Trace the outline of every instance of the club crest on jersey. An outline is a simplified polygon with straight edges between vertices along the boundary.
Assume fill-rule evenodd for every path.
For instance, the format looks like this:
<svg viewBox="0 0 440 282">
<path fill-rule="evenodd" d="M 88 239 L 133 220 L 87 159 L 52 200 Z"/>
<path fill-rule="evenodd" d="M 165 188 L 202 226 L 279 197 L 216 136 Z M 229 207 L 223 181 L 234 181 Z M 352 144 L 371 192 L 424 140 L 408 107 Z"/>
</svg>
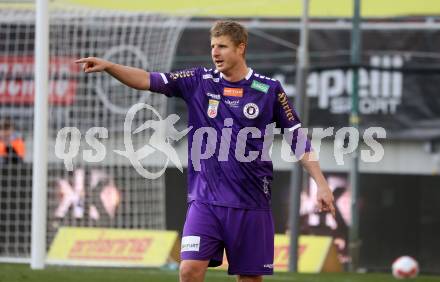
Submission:
<svg viewBox="0 0 440 282">
<path fill-rule="evenodd" d="M 243 97 L 243 88 L 224 88 L 223 94 L 224 96 L 237 97 Z"/>
<path fill-rule="evenodd" d="M 244 115 L 249 119 L 254 119 L 258 116 L 259 112 L 259 110 L 258 106 L 254 103 L 248 103 L 244 106 L 243 111 Z"/>
<path fill-rule="evenodd" d="M 215 118 L 217 116 L 219 104 L 219 101 L 217 100 L 210 99 L 208 104 L 208 108 L 207 113 L 210 118 Z"/>
</svg>

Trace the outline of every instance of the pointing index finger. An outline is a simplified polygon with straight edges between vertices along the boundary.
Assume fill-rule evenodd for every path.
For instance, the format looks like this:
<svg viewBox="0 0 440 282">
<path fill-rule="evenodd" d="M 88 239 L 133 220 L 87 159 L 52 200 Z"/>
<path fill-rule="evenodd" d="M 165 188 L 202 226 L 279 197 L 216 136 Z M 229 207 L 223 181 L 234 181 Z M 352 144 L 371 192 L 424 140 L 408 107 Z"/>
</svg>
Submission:
<svg viewBox="0 0 440 282">
<path fill-rule="evenodd" d="M 85 63 L 89 61 L 87 58 L 83 58 L 76 60 L 75 63 Z"/>
</svg>

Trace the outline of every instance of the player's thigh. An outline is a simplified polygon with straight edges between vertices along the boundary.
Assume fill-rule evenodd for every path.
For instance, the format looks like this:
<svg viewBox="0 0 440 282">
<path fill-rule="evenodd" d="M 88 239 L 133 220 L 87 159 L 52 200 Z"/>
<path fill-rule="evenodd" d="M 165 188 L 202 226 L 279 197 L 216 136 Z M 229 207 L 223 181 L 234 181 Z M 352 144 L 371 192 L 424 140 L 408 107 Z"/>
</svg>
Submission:
<svg viewBox="0 0 440 282">
<path fill-rule="evenodd" d="M 229 264 L 228 273 L 231 274 L 253 277 L 251 276 L 269 275 L 273 274 L 274 244 L 274 226 L 271 211 L 245 210 L 234 209 L 229 214 L 224 227 L 227 232 L 225 243 L 227 257 Z"/>
<path fill-rule="evenodd" d="M 198 260 L 203 261 L 207 260 L 211 262 L 209 266 L 217 266 L 221 264 L 223 257 L 224 244 L 221 235 L 221 227 L 217 219 L 208 205 L 195 202 L 193 202 L 189 205 L 182 236 L 181 253 L 181 260 Z"/>
</svg>

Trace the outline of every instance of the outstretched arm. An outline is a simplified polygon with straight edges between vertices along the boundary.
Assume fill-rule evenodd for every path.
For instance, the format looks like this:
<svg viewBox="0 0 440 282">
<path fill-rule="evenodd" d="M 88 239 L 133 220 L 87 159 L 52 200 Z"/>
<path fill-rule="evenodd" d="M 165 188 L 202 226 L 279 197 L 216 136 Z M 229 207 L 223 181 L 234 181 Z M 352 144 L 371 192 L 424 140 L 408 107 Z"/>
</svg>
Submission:
<svg viewBox="0 0 440 282">
<path fill-rule="evenodd" d="M 75 61 L 75 63 L 82 63 L 84 72 L 88 73 L 105 71 L 127 86 L 140 90 L 150 90 L 150 73 L 144 70 L 137 68 L 121 65 L 95 57 L 87 57 Z"/>
<path fill-rule="evenodd" d="M 313 156 L 310 156 L 315 153 L 313 151 L 305 153 L 301 160 L 302 165 L 312 177 L 315 181 L 318 187 L 317 195 L 318 207 L 318 212 L 330 212 L 335 218 L 335 213 L 334 200 L 332 192 L 327 183 L 323 175 L 319 165 L 318 161 L 313 160 Z"/>
</svg>

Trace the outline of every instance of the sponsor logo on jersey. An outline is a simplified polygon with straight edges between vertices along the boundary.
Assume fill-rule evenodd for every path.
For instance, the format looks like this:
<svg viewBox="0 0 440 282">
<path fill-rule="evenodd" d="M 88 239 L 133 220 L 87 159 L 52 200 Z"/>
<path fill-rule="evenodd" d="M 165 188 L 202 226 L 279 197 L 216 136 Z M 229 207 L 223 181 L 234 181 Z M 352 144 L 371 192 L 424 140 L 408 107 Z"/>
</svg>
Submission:
<svg viewBox="0 0 440 282">
<path fill-rule="evenodd" d="M 270 182 L 265 175 L 262 180 L 263 184 L 263 191 L 266 195 L 267 197 L 269 194 L 269 188 Z"/>
<path fill-rule="evenodd" d="M 294 113 L 288 101 L 287 95 L 283 92 L 279 93 L 278 94 L 278 100 L 280 103 L 286 117 L 289 121 L 294 121 L 295 119 Z"/>
<path fill-rule="evenodd" d="M 181 252 L 191 251 L 195 251 L 198 252 L 200 247 L 200 237 L 198 236 L 184 236 L 183 238 L 182 236 L 181 247 Z"/>
<path fill-rule="evenodd" d="M 243 111 L 244 115 L 249 119 L 254 119 L 258 116 L 259 112 L 259 110 L 258 106 L 254 103 L 248 103 L 244 106 Z"/>
<path fill-rule="evenodd" d="M 220 94 L 216 94 L 207 92 L 206 95 L 211 98 L 214 99 L 219 100 L 221 99 L 221 95 Z"/>
<path fill-rule="evenodd" d="M 181 71 L 171 72 L 170 74 L 170 78 L 174 80 L 179 79 L 177 78 L 182 78 L 191 77 L 195 75 L 195 72 L 191 70 L 184 70 L 186 71 Z"/>
<path fill-rule="evenodd" d="M 238 97 L 243 97 L 243 88 L 224 88 L 223 96 Z"/>
<path fill-rule="evenodd" d="M 210 118 L 215 118 L 217 115 L 218 111 L 219 101 L 217 100 L 210 99 L 209 101 L 207 113 Z"/>
<path fill-rule="evenodd" d="M 215 82 L 219 82 L 221 80 L 218 78 L 214 78 L 212 74 L 204 74 L 202 77 L 204 80 L 211 79 Z"/>
<path fill-rule="evenodd" d="M 261 92 L 266 93 L 268 92 L 270 86 L 266 84 L 260 82 L 256 80 L 253 80 L 252 85 L 251 83 L 251 88 L 252 88 Z"/>
<path fill-rule="evenodd" d="M 238 100 L 224 100 L 225 104 L 227 104 L 229 107 L 234 108 L 238 108 L 239 106 L 240 101 Z"/>
</svg>

